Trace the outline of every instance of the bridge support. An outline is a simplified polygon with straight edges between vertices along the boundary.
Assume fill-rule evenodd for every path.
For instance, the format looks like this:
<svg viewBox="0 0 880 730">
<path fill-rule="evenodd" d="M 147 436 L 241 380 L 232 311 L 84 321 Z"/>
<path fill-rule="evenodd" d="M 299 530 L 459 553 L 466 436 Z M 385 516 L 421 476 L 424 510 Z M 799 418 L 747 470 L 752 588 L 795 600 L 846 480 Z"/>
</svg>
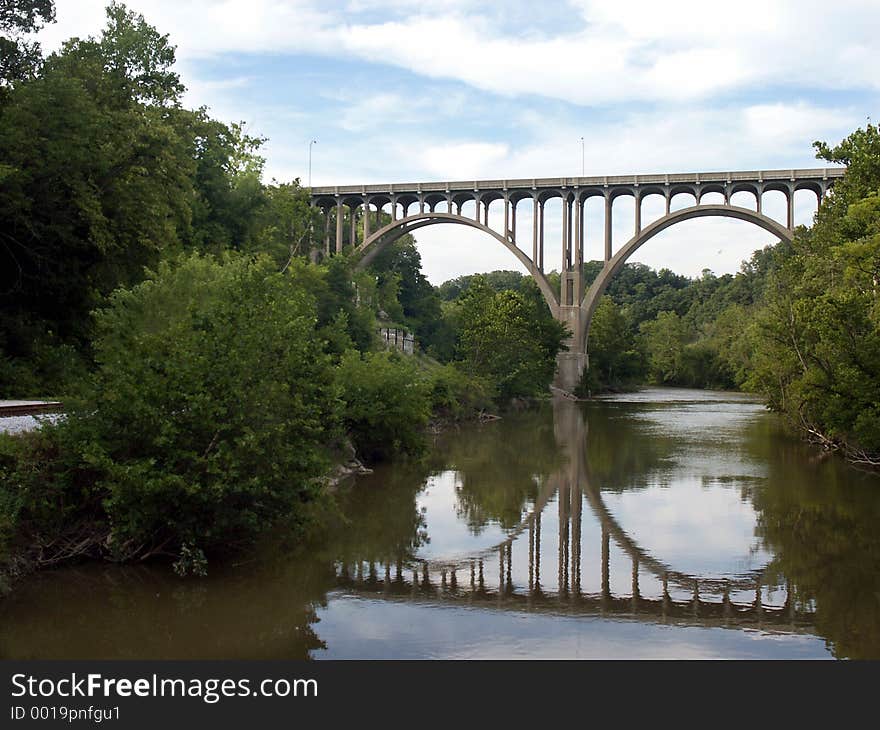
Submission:
<svg viewBox="0 0 880 730">
<path fill-rule="evenodd" d="M 557 368 L 554 383 L 556 387 L 572 393 L 579 384 L 588 362 L 585 346 L 586 318 L 584 309 L 580 303 L 583 289 L 582 280 L 582 271 L 579 267 L 566 270 L 561 279 L 561 302 L 554 314 L 556 319 L 567 327 L 571 334 L 565 343 L 568 349 L 557 354 Z"/>
</svg>

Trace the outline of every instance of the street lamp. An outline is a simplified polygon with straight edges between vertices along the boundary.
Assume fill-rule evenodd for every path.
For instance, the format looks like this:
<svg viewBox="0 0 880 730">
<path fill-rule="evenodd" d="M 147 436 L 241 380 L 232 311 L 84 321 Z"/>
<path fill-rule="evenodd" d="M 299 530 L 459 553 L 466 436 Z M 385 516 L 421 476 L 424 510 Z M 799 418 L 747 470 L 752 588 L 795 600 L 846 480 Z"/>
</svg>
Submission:
<svg viewBox="0 0 880 730">
<path fill-rule="evenodd" d="M 317 143 L 317 140 L 312 139 L 309 144 L 309 157 L 308 180 L 308 186 L 311 190 L 312 185 L 311 184 L 312 154 L 312 146 Z"/>
<path fill-rule="evenodd" d="M 585 174 L 585 161 L 584 142 L 584 138 L 582 135 L 580 138 L 582 150 L 582 178 Z"/>
</svg>

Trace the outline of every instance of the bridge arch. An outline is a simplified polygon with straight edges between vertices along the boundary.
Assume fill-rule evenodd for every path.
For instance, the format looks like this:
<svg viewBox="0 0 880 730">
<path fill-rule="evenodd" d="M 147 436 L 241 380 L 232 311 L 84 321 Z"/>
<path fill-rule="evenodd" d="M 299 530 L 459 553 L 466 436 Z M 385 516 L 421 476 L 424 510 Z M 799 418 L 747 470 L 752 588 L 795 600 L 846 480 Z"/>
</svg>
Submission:
<svg viewBox="0 0 880 730">
<path fill-rule="evenodd" d="M 600 300 L 612 278 L 616 275 L 630 257 L 649 240 L 664 230 L 680 222 L 701 217 L 726 217 L 746 221 L 756 225 L 782 240 L 792 241 L 792 231 L 761 213 L 746 208 L 721 204 L 705 204 L 693 206 L 675 211 L 655 221 L 634 235 L 605 265 L 588 290 L 581 305 L 582 341 L 586 353 L 591 320 Z"/>
<path fill-rule="evenodd" d="M 507 248 L 520 262 L 534 279 L 542 293 L 554 317 L 558 315 L 559 302 L 557 297 L 545 275 L 535 264 L 516 244 L 512 235 L 502 235 L 492 229 L 487 225 L 475 219 L 455 214 L 425 211 L 389 223 L 368 237 L 354 252 L 360 257 L 356 268 L 363 269 L 387 246 L 406 234 L 427 226 L 442 223 L 453 223 L 470 227 L 485 232 Z"/>
</svg>

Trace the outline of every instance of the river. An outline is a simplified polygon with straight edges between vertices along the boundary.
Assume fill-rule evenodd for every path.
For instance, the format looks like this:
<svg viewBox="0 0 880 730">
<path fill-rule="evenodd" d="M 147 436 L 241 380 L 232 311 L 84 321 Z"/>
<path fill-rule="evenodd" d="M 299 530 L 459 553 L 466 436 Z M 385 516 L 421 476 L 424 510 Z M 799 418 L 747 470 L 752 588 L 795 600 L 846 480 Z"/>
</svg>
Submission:
<svg viewBox="0 0 880 730">
<path fill-rule="evenodd" d="M 212 566 L 208 578 L 178 579 L 166 565 L 116 566 L 90 564 L 43 572 L 21 582 L 0 604 L 0 658 L 880 658 L 880 478 L 856 470 L 785 433 L 778 418 L 742 394 L 658 388 L 581 403 L 558 401 L 483 425 L 471 425 L 438 435 L 424 460 L 385 465 L 345 486 L 338 496 L 340 515 L 327 517 L 322 537 L 305 546 L 286 546 L 279 539 L 236 564 Z"/>
</svg>

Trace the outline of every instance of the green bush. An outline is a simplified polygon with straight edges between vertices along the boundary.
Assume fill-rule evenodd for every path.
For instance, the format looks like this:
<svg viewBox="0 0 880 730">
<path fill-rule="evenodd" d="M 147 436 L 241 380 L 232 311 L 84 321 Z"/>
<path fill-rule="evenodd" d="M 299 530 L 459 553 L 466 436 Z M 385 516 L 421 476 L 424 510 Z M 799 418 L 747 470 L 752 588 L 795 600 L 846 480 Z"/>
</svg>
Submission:
<svg viewBox="0 0 880 730">
<path fill-rule="evenodd" d="M 108 525 L 102 546 L 121 559 L 161 552 L 185 558 L 181 567 L 201 568 L 203 552 L 245 541 L 283 517 L 295 519 L 320 490 L 316 478 L 330 466 L 325 445 L 339 429 L 339 404 L 331 367 L 315 328 L 315 301 L 274 268 L 270 260 L 228 256 L 223 261 L 193 256 L 164 264 L 134 289 L 115 291 L 107 308 L 97 313 L 96 371 L 64 422 L 15 443 L 16 457 L 6 469 L 25 497 L 19 518 L 31 521 L 38 531 L 51 533 L 62 514 L 59 501 L 78 514 L 63 519 L 85 518 Z"/>
<path fill-rule="evenodd" d="M 490 383 L 484 379 L 474 375 L 469 375 L 454 364 L 448 364 L 436 368 L 429 373 L 431 389 L 431 407 L 435 415 L 453 420 L 465 419 L 493 406 L 493 389 Z"/>
<path fill-rule="evenodd" d="M 424 434 L 431 410 L 430 385 L 426 377 L 421 374 L 413 358 L 393 351 L 374 352 L 362 354 L 353 350 L 343 355 L 337 371 L 343 400 L 345 404 L 344 419 L 345 426 L 361 458 L 371 462 L 387 458 L 396 452 L 416 453 L 424 447 Z"/>
</svg>

